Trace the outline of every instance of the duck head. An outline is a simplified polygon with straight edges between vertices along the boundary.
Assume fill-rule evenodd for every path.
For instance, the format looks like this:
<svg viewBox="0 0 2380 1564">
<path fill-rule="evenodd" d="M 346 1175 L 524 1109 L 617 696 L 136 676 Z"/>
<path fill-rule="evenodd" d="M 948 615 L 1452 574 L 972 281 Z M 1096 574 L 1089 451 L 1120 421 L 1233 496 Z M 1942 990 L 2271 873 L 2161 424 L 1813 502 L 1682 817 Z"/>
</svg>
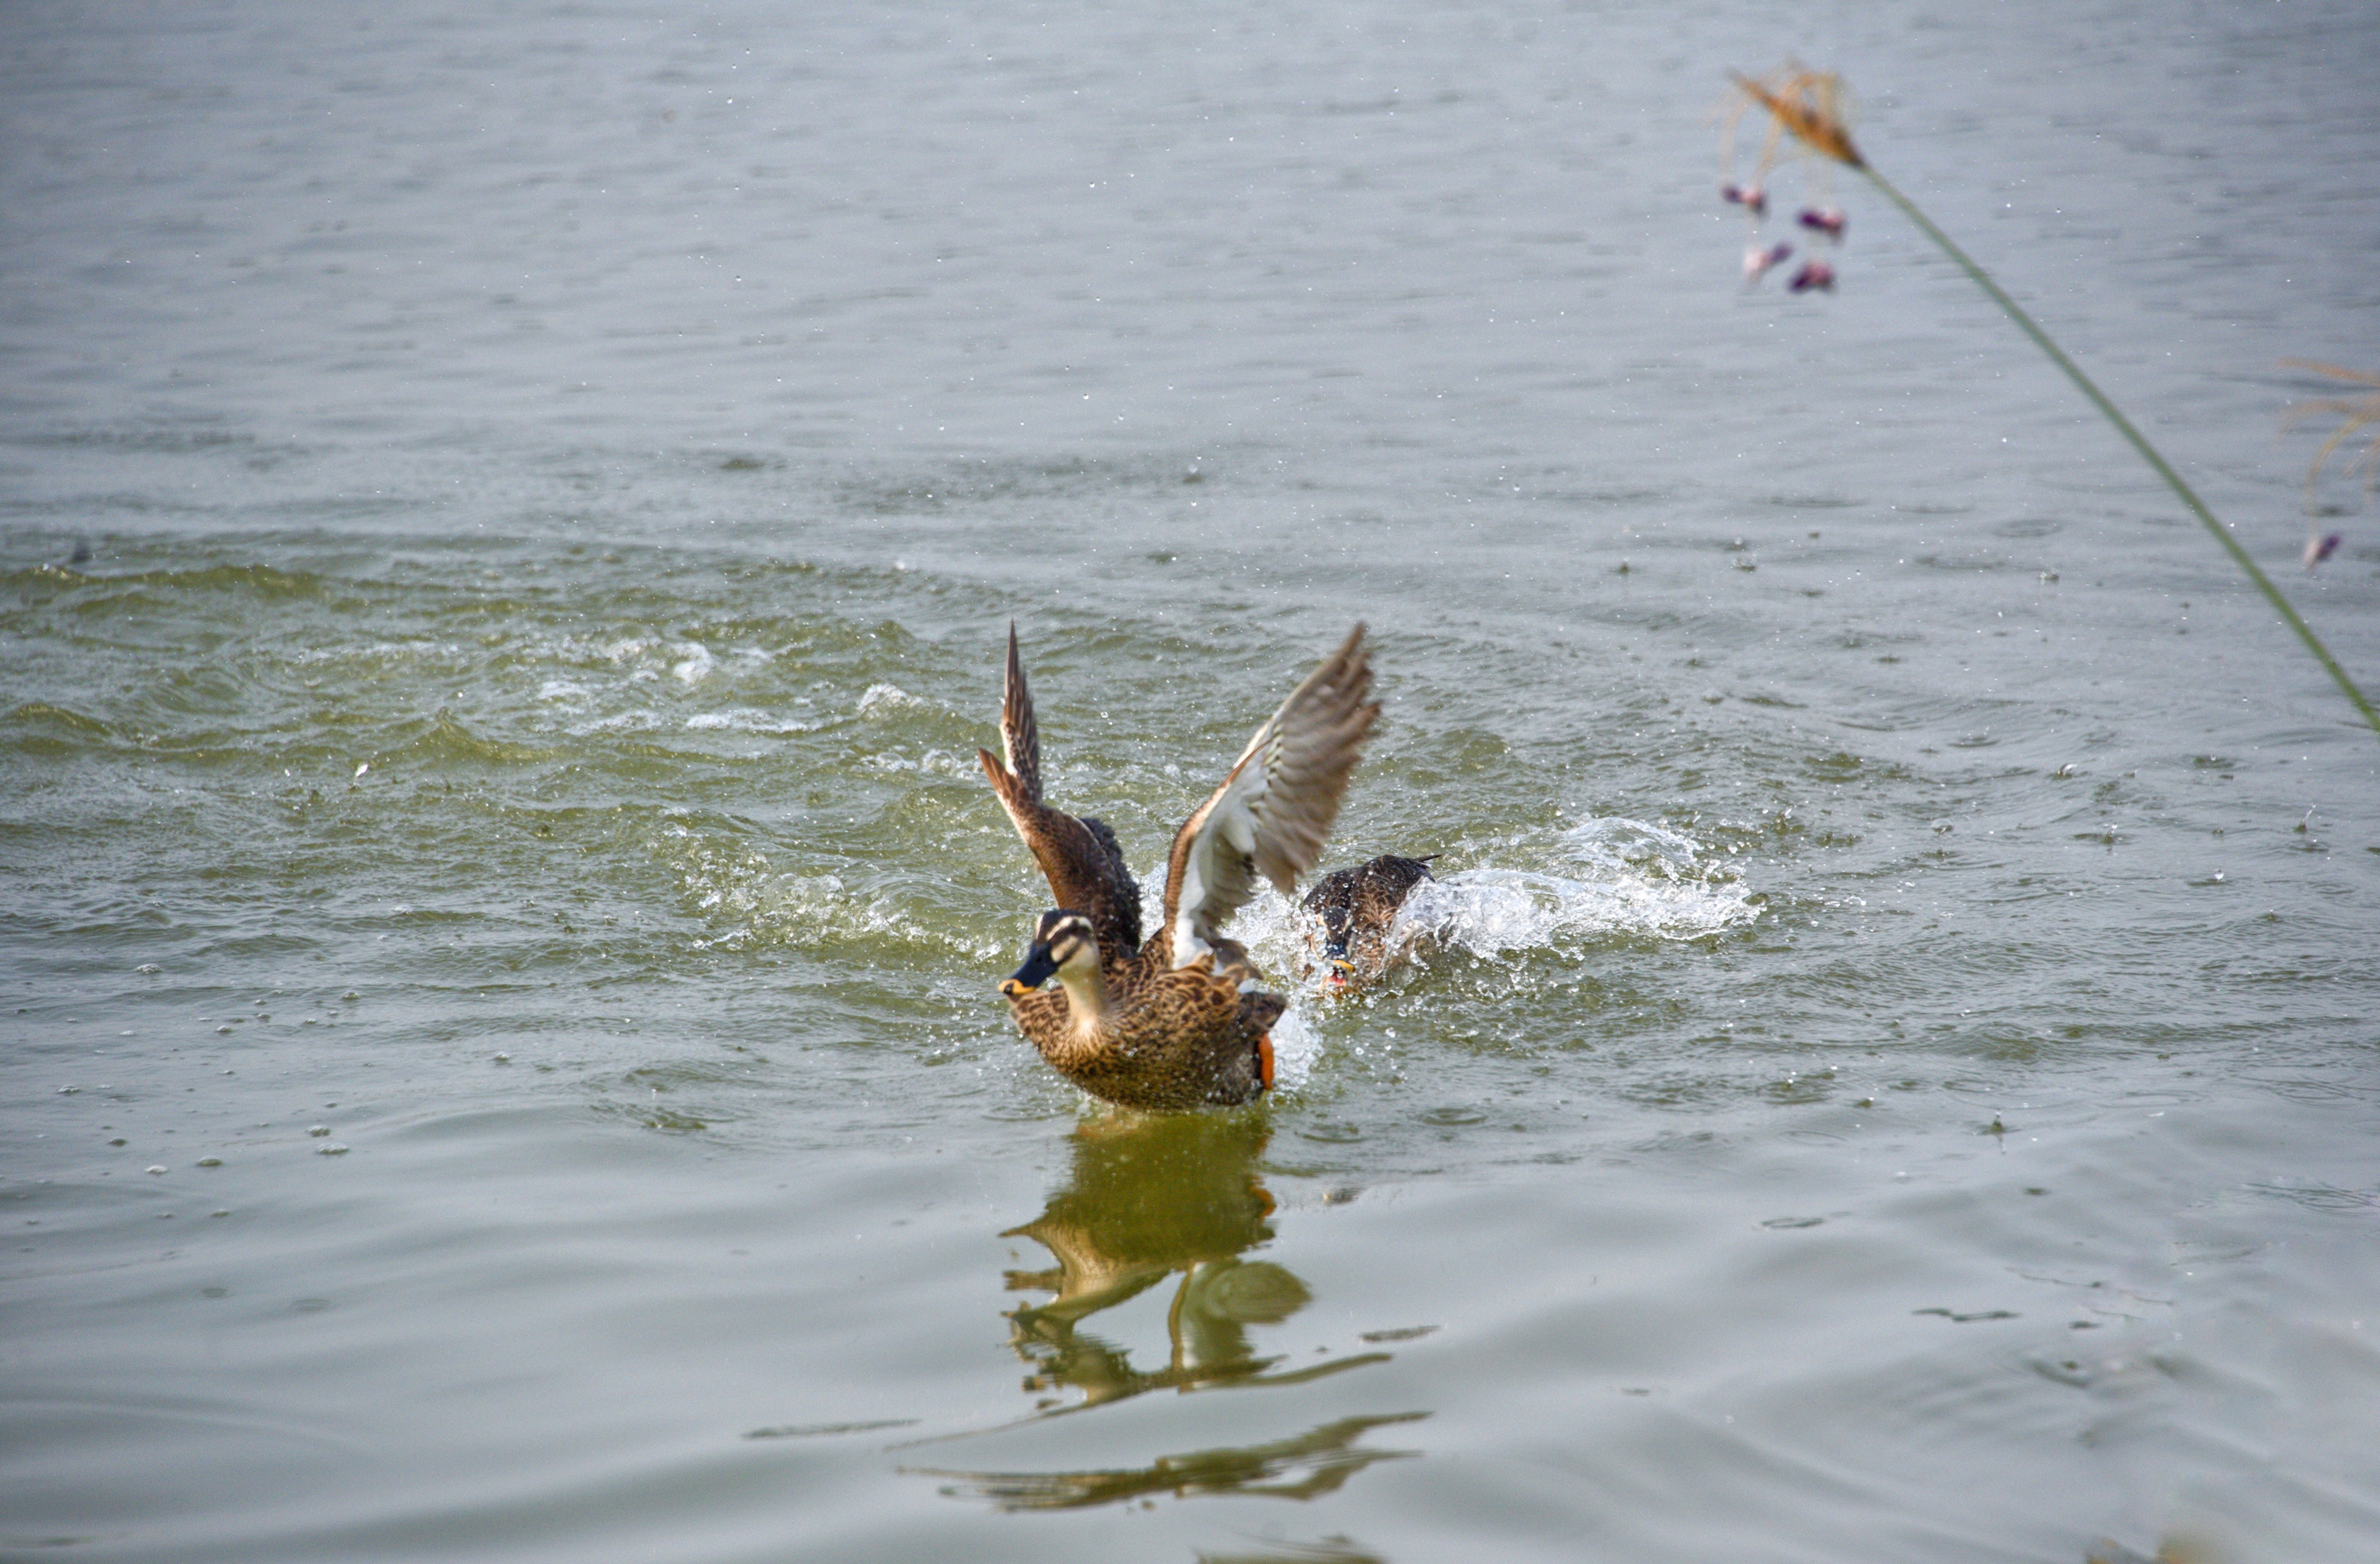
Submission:
<svg viewBox="0 0 2380 1564">
<path fill-rule="evenodd" d="M 1080 981 L 1097 975 L 1099 957 L 1091 920 L 1081 912 L 1061 909 L 1045 913 L 1039 919 L 1025 963 L 999 986 L 1002 993 L 1013 1000 L 1038 988 L 1052 976 Z"/>
<path fill-rule="evenodd" d="M 1344 988 L 1353 981 L 1355 969 L 1348 952 L 1346 940 L 1342 937 L 1326 940 L 1323 950 L 1326 981 L 1332 989 Z"/>
</svg>

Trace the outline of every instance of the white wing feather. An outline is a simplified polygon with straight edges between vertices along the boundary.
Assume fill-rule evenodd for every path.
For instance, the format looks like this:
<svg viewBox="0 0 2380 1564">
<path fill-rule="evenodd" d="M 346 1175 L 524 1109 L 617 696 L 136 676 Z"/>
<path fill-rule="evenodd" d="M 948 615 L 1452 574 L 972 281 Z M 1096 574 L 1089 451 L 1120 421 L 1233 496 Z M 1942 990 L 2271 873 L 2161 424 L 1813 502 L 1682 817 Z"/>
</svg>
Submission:
<svg viewBox="0 0 2380 1564">
<path fill-rule="evenodd" d="M 1207 954 L 1229 920 L 1253 896 L 1258 873 L 1286 894 L 1320 856 L 1352 772 L 1380 709 L 1366 699 L 1372 680 L 1361 624 L 1253 735 L 1224 782 L 1178 831 L 1169 863 L 1166 912 L 1176 967 Z"/>
</svg>

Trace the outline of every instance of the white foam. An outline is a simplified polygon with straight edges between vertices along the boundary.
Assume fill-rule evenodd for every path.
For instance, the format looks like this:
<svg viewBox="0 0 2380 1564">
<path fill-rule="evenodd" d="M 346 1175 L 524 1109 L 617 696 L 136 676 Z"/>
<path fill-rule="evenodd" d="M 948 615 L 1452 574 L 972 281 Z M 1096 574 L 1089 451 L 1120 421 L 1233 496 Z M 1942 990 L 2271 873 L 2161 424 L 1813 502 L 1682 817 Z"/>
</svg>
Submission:
<svg viewBox="0 0 2380 1564">
<path fill-rule="evenodd" d="M 868 756 L 863 763 L 877 770 L 896 772 L 936 773 L 952 776 L 971 776 L 976 774 L 976 767 L 971 758 L 937 749 L 929 749 L 915 759 L 889 752 Z"/>
<path fill-rule="evenodd" d="M 716 660 L 706 647 L 698 642 L 672 649 L 673 652 L 681 652 L 685 655 L 670 668 L 671 673 L 688 687 L 700 684 L 716 668 Z"/>
<path fill-rule="evenodd" d="M 793 874 L 775 870 L 764 855 L 740 844 L 710 843 L 684 826 L 673 826 L 665 831 L 663 846 L 678 859 L 683 887 L 702 913 L 735 921 L 734 927 L 713 938 L 694 940 L 695 949 L 745 949 L 759 945 L 824 948 L 880 949 L 892 943 L 954 952 L 972 961 L 996 961 L 1007 952 L 1001 940 L 967 939 L 955 931 L 932 928 L 889 893 L 856 890 L 836 874 Z"/>
<path fill-rule="evenodd" d="M 601 733 L 643 732 L 654 731 L 662 726 L 662 720 L 651 711 L 635 710 L 621 713 L 572 726 L 568 731 L 581 736 Z"/>
<path fill-rule="evenodd" d="M 870 685 L 864 691 L 857 704 L 857 711 L 864 717 L 883 715 L 905 706 L 920 706 L 926 703 L 890 683 L 877 683 Z"/>
<path fill-rule="evenodd" d="M 1702 848 L 1689 837 L 1664 827 L 1613 816 L 1589 820 L 1564 832 L 1560 843 L 1583 872 L 1573 876 L 1543 870 L 1479 867 L 1448 872 L 1415 888 L 1390 926 L 1387 944 L 1392 961 L 1437 949 L 1484 956 L 1508 956 L 1538 950 L 1565 952 L 1598 939 L 1624 936 L 1691 940 L 1754 921 L 1759 912 L 1748 888 L 1726 867 L 1706 863 Z M 1277 990 L 1287 992 L 1312 960 L 1307 936 L 1319 923 L 1266 883 L 1226 931 L 1243 944 Z M 1164 884 L 1161 864 L 1142 887 L 1145 931 L 1153 934 L 1161 916 Z M 1516 842 L 1515 855 L 1543 863 L 1549 855 Z"/>
<path fill-rule="evenodd" d="M 1293 1006 L 1276 1020 L 1269 1030 L 1273 1049 L 1275 1070 L 1274 1089 L 1293 1090 L 1308 1081 L 1321 1050 L 1321 1042 Z"/>
<path fill-rule="evenodd" d="M 1704 866 L 1701 849 L 1690 837 L 1657 825 L 1616 817 L 1590 820 L 1564 833 L 1563 843 L 1587 872 L 1575 878 L 1549 872 L 1482 867 L 1455 871 L 1419 886 L 1400 910 L 1388 937 L 1392 954 L 1439 947 L 1491 956 L 1620 935 L 1688 940 L 1753 921 L 1759 913 L 1745 884 L 1722 868 Z"/>
<path fill-rule="evenodd" d="M 699 713 L 686 719 L 685 725 L 688 729 L 734 731 L 777 736 L 788 736 L 818 731 L 828 723 L 788 721 L 763 712 L 739 708 L 722 711 Z"/>
</svg>

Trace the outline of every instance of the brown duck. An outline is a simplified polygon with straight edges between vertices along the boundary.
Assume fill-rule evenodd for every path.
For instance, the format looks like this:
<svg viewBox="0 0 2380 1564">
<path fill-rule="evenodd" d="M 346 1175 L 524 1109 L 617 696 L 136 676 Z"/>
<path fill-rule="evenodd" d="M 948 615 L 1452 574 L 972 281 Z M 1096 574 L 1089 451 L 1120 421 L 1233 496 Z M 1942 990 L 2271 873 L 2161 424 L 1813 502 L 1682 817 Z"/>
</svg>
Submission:
<svg viewBox="0 0 2380 1564">
<path fill-rule="evenodd" d="M 1379 707 L 1367 699 L 1371 672 L 1360 624 L 1254 734 L 1223 781 L 1176 832 L 1169 857 L 1163 917 L 1154 935 L 1139 940 L 1139 894 L 1112 833 L 1101 821 L 1071 816 L 1042 800 L 1037 724 L 1012 624 L 1001 723 L 1006 764 L 979 749 L 983 769 L 1061 905 L 1039 918 L 1026 963 L 1002 985 L 1021 1031 L 1062 1074 L 1090 1094 L 1134 1109 L 1172 1110 L 1247 1102 L 1273 1083 L 1269 1027 L 1287 1006 L 1281 997 L 1258 990 L 1245 951 L 1220 929 L 1254 896 L 1258 873 L 1286 894 L 1318 858 Z"/>
<path fill-rule="evenodd" d="M 1418 886 L 1434 879 L 1427 867 L 1439 855 L 1415 858 L 1383 854 L 1357 867 L 1334 871 L 1317 881 L 1300 904 L 1321 921 L 1319 944 L 1327 982 L 1335 988 L 1379 976 L 1388 964 L 1386 935 L 1400 908 Z"/>
</svg>

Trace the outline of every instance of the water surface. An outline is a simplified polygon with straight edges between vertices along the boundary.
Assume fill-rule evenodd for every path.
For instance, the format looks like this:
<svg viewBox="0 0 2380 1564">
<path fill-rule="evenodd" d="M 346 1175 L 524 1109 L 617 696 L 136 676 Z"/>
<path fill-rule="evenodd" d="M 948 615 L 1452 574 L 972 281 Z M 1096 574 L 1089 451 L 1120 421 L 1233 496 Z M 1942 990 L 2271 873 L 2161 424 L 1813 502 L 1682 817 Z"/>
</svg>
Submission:
<svg viewBox="0 0 2380 1564">
<path fill-rule="evenodd" d="M 1860 189 L 1780 173 L 1769 238 L 1805 193 L 1851 211 L 1833 296 L 1742 285 L 1744 217 L 1714 198 L 1722 70 L 1800 55 L 1851 75 L 1868 153 L 2002 277 L 2159 441 L 2367 685 L 2380 683 L 2380 549 L 2351 481 L 2302 486 L 2313 436 L 2277 437 L 2299 356 L 2380 368 L 2380 127 L 2360 7 L 1836 7 L 1779 25 L 1736 6 L 721 9 L 315 7 L 12 6 L 0 98 L 0 861 L 6 865 L 1 1555 L 103 1559 L 2036 1559 L 2075 1564 L 2096 1538 L 2204 1560 L 2361 1560 L 2380 1543 L 2380 1191 L 2374 1170 L 2380 746 L 2171 499 L 1969 286 Z M 1372 625 L 1385 717 L 1328 858 L 1441 853 L 1398 972 L 1352 1000 L 1295 989 L 1300 928 L 1269 892 L 1245 932 L 1294 996 L 1281 1092 L 1250 1112 L 1126 1123 L 1085 1102 L 1017 1041 L 996 996 L 1045 894 L 978 771 L 1012 619 L 1032 668 L 1052 794 L 1110 820 L 1143 872 L 1279 697 L 1358 618 Z M 2320 577 L 2291 573 L 2309 524 L 2350 535 Z"/>
</svg>

